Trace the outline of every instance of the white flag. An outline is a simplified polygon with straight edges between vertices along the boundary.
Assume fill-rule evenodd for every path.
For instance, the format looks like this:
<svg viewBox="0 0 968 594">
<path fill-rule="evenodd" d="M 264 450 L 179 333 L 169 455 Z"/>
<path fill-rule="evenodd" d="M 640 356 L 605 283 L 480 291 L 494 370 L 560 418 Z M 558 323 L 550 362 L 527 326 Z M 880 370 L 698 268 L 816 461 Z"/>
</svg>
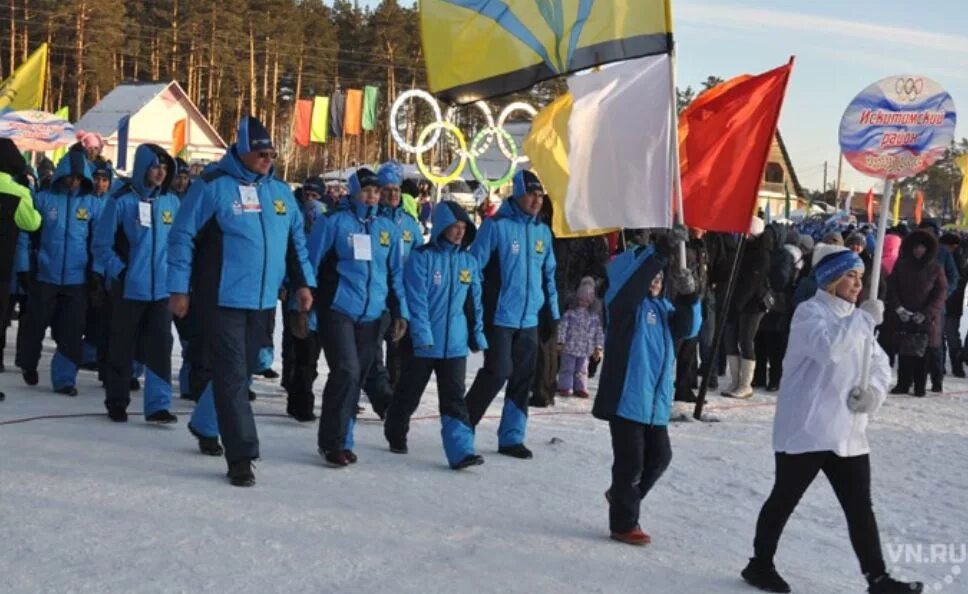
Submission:
<svg viewBox="0 0 968 594">
<path fill-rule="evenodd" d="M 671 66 L 668 55 L 659 55 L 624 62 L 597 72 L 571 77 L 568 82 L 574 102 L 569 123 L 569 148 L 568 163 L 570 174 L 565 208 L 568 225 L 574 230 L 614 227 L 636 228 L 672 226 L 673 214 L 672 154 L 675 132 L 670 128 L 673 111 L 670 88 Z"/>
</svg>

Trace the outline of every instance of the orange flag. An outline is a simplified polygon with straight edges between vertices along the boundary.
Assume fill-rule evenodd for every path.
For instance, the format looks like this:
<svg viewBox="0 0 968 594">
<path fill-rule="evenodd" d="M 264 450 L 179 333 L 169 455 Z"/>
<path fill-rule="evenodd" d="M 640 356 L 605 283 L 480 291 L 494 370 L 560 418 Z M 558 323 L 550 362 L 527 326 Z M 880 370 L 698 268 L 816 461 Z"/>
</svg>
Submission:
<svg viewBox="0 0 968 594">
<path fill-rule="evenodd" d="M 176 121 L 173 127 L 172 150 L 171 154 L 175 157 L 179 157 L 183 158 L 186 156 L 183 153 L 187 146 L 187 118 Z"/>
<path fill-rule="evenodd" d="M 363 100 L 363 91 L 358 89 L 351 89 L 346 92 L 343 133 L 345 135 L 360 135 L 362 131 Z"/>
<path fill-rule="evenodd" d="M 919 225 L 922 221 L 924 200 L 923 192 L 919 190 L 916 195 L 916 202 L 915 206 L 914 215 L 915 224 Z"/>
<path fill-rule="evenodd" d="M 297 145 L 304 147 L 310 146 L 310 138 L 313 109 L 314 103 L 312 99 L 301 99 L 297 101 L 293 127 L 293 137 Z"/>
<path fill-rule="evenodd" d="M 710 231 L 733 232 L 748 232 L 755 207 L 768 156 L 775 134 L 779 115 L 793 63 L 792 57 L 788 64 L 757 76 L 744 75 L 725 82 L 701 94 L 679 115 L 679 144 L 685 224 Z"/>
<path fill-rule="evenodd" d="M 873 188 L 870 188 L 866 196 L 867 223 L 874 223 L 874 216 L 873 205 L 874 201 Z"/>
</svg>

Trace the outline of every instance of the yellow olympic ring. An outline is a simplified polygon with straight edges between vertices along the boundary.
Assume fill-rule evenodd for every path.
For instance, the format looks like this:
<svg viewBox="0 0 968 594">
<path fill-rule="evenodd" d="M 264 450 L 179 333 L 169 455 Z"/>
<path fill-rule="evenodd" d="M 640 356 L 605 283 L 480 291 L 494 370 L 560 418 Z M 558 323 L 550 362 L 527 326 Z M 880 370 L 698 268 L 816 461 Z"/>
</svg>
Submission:
<svg viewBox="0 0 968 594">
<path fill-rule="evenodd" d="M 423 159 L 423 152 L 417 152 L 417 163 L 419 171 L 430 182 L 438 186 L 443 186 L 459 177 L 466 164 L 468 156 L 466 140 L 460 129 L 450 122 L 444 120 L 440 120 L 431 123 L 422 130 L 417 142 L 418 145 L 423 145 L 430 133 L 440 129 L 452 133 L 457 140 L 459 147 L 458 154 L 459 162 L 452 172 L 444 176 L 436 176 L 430 172 Z"/>
</svg>

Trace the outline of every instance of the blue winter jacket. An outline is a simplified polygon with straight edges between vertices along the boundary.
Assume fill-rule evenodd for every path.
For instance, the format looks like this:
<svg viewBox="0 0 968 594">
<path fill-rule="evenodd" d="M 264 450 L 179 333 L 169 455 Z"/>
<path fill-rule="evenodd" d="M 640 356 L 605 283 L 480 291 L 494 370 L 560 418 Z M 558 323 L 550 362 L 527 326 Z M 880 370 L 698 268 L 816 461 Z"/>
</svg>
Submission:
<svg viewBox="0 0 968 594">
<path fill-rule="evenodd" d="M 476 230 L 467 213 L 454 202 L 444 201 L 435 206 L 432 218 L 433 230 L 429 243 L 414 249 L 405 266 L 405 279 L 407 302 L 410 309 L 410 331 L 415 357 L 444 359 L 467 357 L 469 345 L 474 351 L 488 349 L 483 330 L 483 316 L 480 274 L 476 259 L 468 253 L 467 247 L 473 242 Z M 456 246 L 443 237 L 443 230 L 458 221 L 466 222 L 467 228 L 462 245 Z"/>
<path fill-rule="evenodd" d="M 384 206 L 380 208 L 380 214 L 393 221 L 400 231 L 401 253 L 404 265 L 409 257 L 413 248 L 418 247 L 424 244 L 422 229 L 419 223 L 409 214 L 404 209 L 402 203 L 395 208 Z"/>
<path fill-rule="evenodd" d="M 536 218 L 526 214 L 517 205 L 512 198 L 504 202 L 495 216 L 484 221 L 470 250 L 477 259 L 483 275 L 485 323 L 513 329 L 537 327 L 539 310 L 548 303 L 553 321 L 559 319 L 558 298 L 555 283 L 555 260 L 550 229 Z"/>
<path fill-rule="evenodd" d="M 385 309 L 389 309 L 394 318 L 409 319 L 403 280 L 403 267 L 401 249 L 401 233 L 389 218 L 378 216 L 376 207 L 369 207 L 356 200 L 348 200 L 349 208 L 337 211 L 316 222 L 309 240 L 309 250 L 312 269 L 316 272 L 319 289 L 315 302 L 317 311 L 321 313 L 331 309 L 360 322 L 369 322 L 380 318 Z M 367 235 L 370 248 L 370 260 L 354 258 L 354 235 Z"/>
<path fill-rule="evenodd" d="M 668 424 L 674 395 L 675 361 L 674 341 L 697 336 L 701 323 L 700 302 L 696 294 L 678 296 L 676 306 L 663 297 L 651 297 L 650 286 L 653 279 L 668 263 L 668 254 L 660 254 L 651 246 L 628 251 L 616 258 L 607 269 L 609 287 L 605 296 L 607 325 L 603 365 L 598 393 L 593 409 L 594 417 L 609 420 L 619 417 L 643 424 L 663 426 Z"/>
<path fill-rule="evenodd" d="M 89 164 L 82 153 L 70 151 L 60 161 L 54 173 L 49 189 L 38 194 L 34 200 L 35 209 L 40 212 L 43 220 L 41 229 L 31 235 L 37 246 L 37 280 L 56 285 L 84 285 L 92 261 L 90 248 L 96 221 L 100 213 L 102 201 L 93 195 L 93 181 Z M 73 175 L 81 178 L 80 188 L 74 191 L 67 189 L 68 177 Z"/>
<path fill-rule="evenodd" d="M 162 149 L 156 145 L 142 144 L 136 149 L 132 180 L 107 199 L 96 229 L 94 248 L 97 271 L 105 275 L 109 281 L 118 281 L 124 274 L 123 297 L 130 300 L 155 301 L 167 298 L 168 239 L 180 202 L 176 195 L 168 190 L 174 171 L 174 160 Z M 168 175 L 162 186 L 150 189 L 143 184 L 149 168 L 160 162 L 168 164 Z M 150 208 L 143 216 L 141 208 Z"/>
<path fill-rule="evenodd" d="M 215 166 L 193 182 L 179 209 L 169 236 L 168 255 L 168 291 L 174 293 L 193 292 L 193 298 L 215 299 L 219 306 L 252 310 L 262 310 L 274 308 L 283 279 L 287 275 L 293 289 L 315 286 L 306 248 L 302 214 L 288 185 L 274 177 L 272 171 L 263 176 L 248 170 L 241 161 L 234 144 Z M 243 200 L 251 190 L 255 190 L 256 199 L 247 205 Z"/>
</svg>

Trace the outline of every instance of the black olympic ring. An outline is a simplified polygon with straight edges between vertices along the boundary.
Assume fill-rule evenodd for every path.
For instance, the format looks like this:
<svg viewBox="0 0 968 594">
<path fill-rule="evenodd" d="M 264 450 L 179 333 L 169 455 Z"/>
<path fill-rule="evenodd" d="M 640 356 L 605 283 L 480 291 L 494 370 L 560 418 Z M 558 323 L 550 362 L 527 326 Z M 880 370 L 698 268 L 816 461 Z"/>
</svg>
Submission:
<svg viewBox="0 0 968 594">
<path fill-rule="evenodd" d="M 898 78 L 895 82 L 895 92 L 899 95 L 906 95 L 909 101 L 913 100 L 915 98 L 923 91 L 924 85 L 923 79 L 919 78 Z"/>
</svg>

